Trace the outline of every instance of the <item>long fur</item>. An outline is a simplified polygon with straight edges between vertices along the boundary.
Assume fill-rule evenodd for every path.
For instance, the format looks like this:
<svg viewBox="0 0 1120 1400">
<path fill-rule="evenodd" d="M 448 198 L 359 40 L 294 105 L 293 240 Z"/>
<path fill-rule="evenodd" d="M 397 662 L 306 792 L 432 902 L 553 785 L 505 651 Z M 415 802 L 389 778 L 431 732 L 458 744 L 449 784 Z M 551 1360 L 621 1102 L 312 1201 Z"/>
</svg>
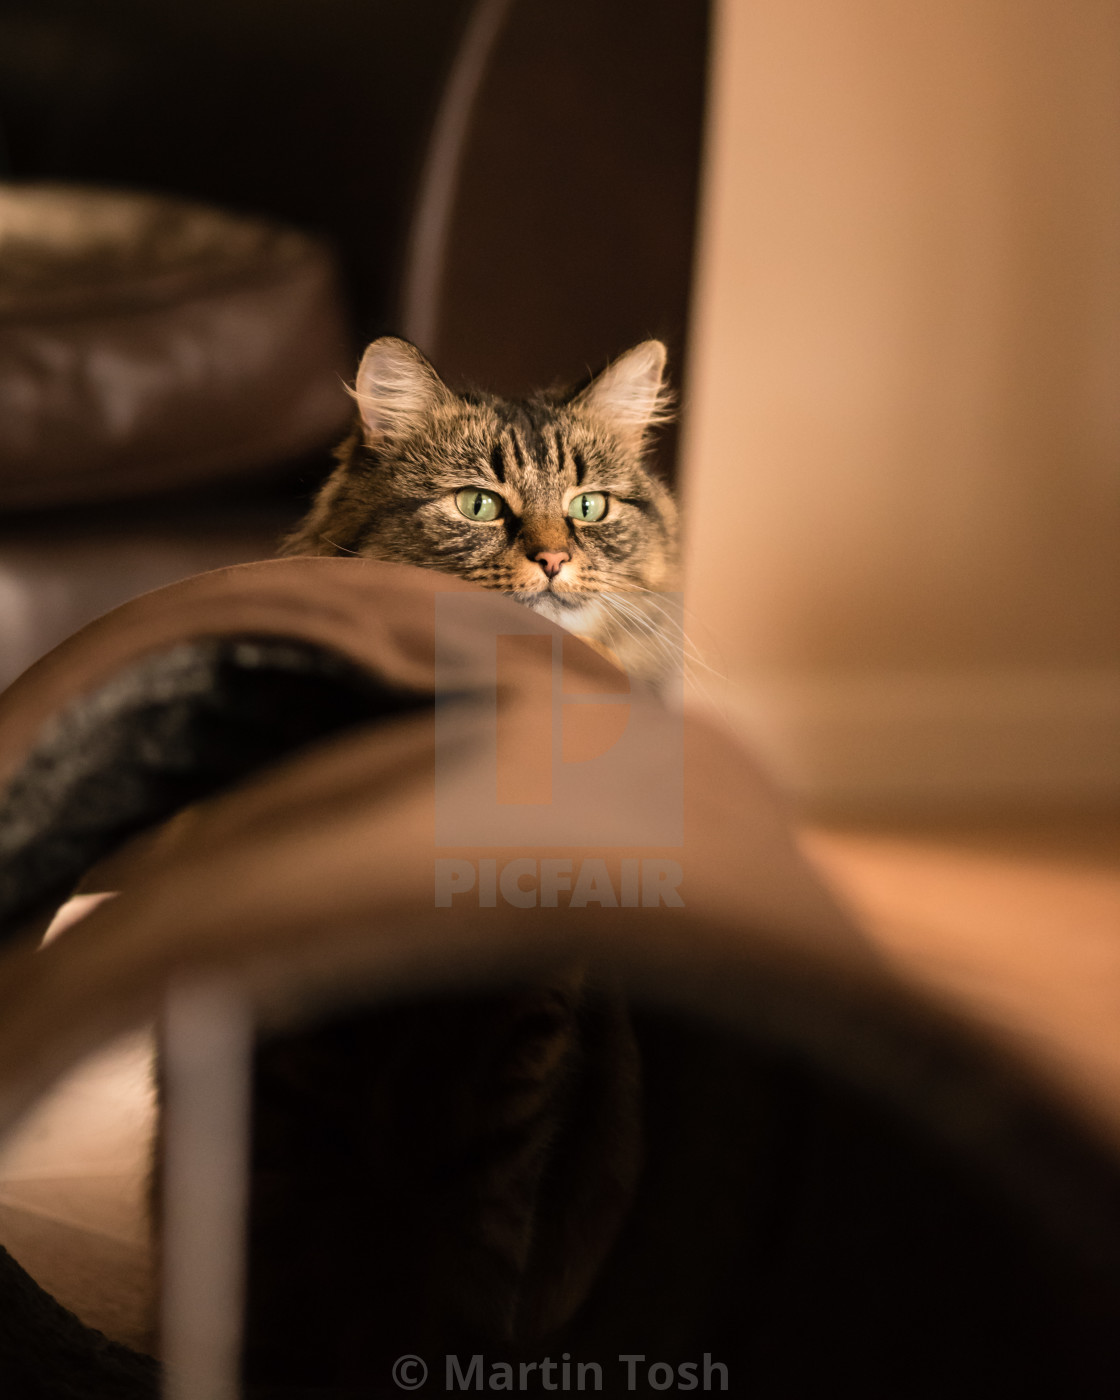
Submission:
<svg viewBox="0 0 1120 1400">
<path fill-rule="evenodd" d="M 668 417 L 668 395 L 663 382 L 665 350 L 659 341 L 645 341 L 617 359 L 577 393 L 536 395 L 522 403 L 483 394 L 453 394 L 414 346 L 388 337 L 368 347 L 356 380 L 359 419 L 337 453 L 337 465 L 304 520 L 280 547 L 283 554 L 355 555 L 434 568 L 506 593 L 616 658 L 637 678 L 658 679 L 667 667 L 666 633 L 676 627 L 662 597 L 678 587 L 678 519 L 671 493 L 645 466 L 644 451 L 650 431 Z M 464 488 L 484 489 L 504 502 L 501 517 L 484 522 L 468 519 L 456 508 L 455 497 Z M 606 515 L 586 524 L 567 513 L 574 496 L 595 491 L 607 498 Z M 568 555 L 556 577 L 547 577 L 537 560 L 542 551 Z"/>
</svg>

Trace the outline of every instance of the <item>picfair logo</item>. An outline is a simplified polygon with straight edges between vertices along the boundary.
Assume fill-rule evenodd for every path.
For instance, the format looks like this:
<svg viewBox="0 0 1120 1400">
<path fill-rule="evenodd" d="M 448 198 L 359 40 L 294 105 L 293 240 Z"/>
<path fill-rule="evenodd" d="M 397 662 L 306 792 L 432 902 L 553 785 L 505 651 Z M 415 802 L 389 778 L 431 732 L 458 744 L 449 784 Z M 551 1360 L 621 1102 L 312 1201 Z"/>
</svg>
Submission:
<svg viewBox="0 0 1120 1400">
<path fill-rule="evenodd" d="M 495 610 L 491 598 L 448 592 L 436 596 L 436 846 L 455 847 L 526 847 L 661 848 L 679 846 L 683 838 L 683 734 L 679 707 L 666 706 L 644 686 L 621 673 L 603 671 L 597 678 L 584 669 L 564 665 L 564 648 L 575 644 L 531 610 Z M 679 691 L 682 668 L 679 647 L 662 686 Z M 464 693 L 463 636 L 472 638 L 472 674 L 468 693 Z M 665 654 L 673 659 L 672 639 L 666 639 Z"/>
</svg>

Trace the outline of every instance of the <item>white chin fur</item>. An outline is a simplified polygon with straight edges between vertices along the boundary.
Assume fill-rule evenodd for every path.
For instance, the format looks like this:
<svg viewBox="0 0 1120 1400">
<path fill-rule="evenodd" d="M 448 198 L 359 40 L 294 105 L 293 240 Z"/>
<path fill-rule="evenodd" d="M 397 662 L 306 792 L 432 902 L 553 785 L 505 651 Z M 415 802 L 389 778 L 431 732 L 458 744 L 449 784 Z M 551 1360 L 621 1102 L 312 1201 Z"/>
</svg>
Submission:
<svg viewBox="0 0 1120 1400">
<path fill-rule="evenodd" d="M 585 635 L 593 631 L 601 619 L 602 605 L 596 600 L 583 603 L 576 607 L 563 605 L 549 592 L 542 592 L 523 600 L 525 604 L 550 621 L 577 635 Z"/>
</svg>

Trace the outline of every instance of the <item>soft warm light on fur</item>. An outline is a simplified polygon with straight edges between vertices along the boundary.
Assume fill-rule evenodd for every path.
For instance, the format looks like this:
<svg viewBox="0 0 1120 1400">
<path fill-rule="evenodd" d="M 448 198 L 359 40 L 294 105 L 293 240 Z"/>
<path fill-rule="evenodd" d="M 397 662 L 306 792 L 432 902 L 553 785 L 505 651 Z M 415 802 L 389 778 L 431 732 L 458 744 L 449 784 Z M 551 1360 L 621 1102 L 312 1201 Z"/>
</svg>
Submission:
<svg viewBox="0 0 1120 1400">
<path fill-rule="evenodd" d="M 354 392 L 361 416 L 309 514 L 284 546 L 284 553 L 349 554 L 434 568 L 506 593 L 610 655 L 637 677 L 659 680 L 679 650 L 679 629 L 663 595 L 677 588 L 677 516 L 670 492 L 645 466 L 644 451 L 650 430 L 668 418 L 665 345 L 655 339 L 642 342 L 614 360 L 586 386 L 567 394 L 537 394 L 520 403 L 484 394 L 458 395 L 446 386 L 419 350 L 403 340 L 386 336 L 370 344 L 362 359 Z M 501 501 L 501 511 L 488 518 L 468 519 L 456 505 L 457 496 L 478 490 Z M 588 492 L 601 495 L 606 507 L 593 521 L 571 517 L 571 501 Z"/>
<path fill-rule="evenodd" d="M 419 351 L 405 341 L 384 336 L 368 347 L 360 363 L 353 395 L 358 404 L 367 442 L 372 445 L 383 438 L 404 436 L 419 429 L 438 404 L 449 400 L 450 396 L 440 380 Z"/>
</svg>

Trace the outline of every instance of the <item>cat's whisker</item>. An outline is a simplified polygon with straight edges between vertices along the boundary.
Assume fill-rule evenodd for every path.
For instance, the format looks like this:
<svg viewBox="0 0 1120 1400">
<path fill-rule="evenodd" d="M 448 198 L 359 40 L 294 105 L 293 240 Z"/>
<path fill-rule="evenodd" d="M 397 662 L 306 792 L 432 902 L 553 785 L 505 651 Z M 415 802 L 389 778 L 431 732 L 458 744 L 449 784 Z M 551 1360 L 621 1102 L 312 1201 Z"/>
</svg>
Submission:
<svg viewBox="0 0 1120 1400">
<path fill-rule="evenodd" d="M 619 630 L 640 642 L 647 650 L 662 657 L 666 665 L 676 664 L 678 658 L 678 654 L 672 644 L 649 630 L 640 626 L 635 626 L 632 621 L 630 624 L 619 624 Z"/>
<path fill-rule="evenodd" d="M 652 595 L 653 590 L 644 590 L 638 600 L 619 597 L 617 593 L 604 600 L 611 609 L 618 627 L 628 635 L 635 636 L 635 628 L 640 630 L 640 644 L 656 651 L 663 659 L 662 669 L 666 674 L 681 667 L 684 684 L 701 700 L 710 704 L 717 704 L 715 693 L 698 679 L 696 672 L 704 672 L 719 682 L 726 678 L 702 657 L 684 629 L 679 616 L 674 610 L 668 609 Z M 642 611 L 651 606 L 655 613 L 671 624 L 671 634 Z"/>
<path fill-rule="evenodd" d="M 666 608 L 657 599 L 652 590 L 643 590 L 645 603 L 653 608 L 670 622 L 677 631 L 686 657 L 693 663 L 710 672 L 721 679 L 725 678 L 721 672 L 707 663 L 684 628 L 680 618 L 675 612 Z"/>
<path fill-rule="evenodd" d="M 624 603 L 617 599 L 610 599 L 608 605 L 616 614 L 627 617 L 661 643 L 668 647 L 673 645 L 672 639 L 666 636 L 663 629 L 651 619 L 643 615 L 640 610 L 628 606 Z"/>
<path fill-rule="evenodd" d="M 672 639 L 665 636 L 648 619 L 623 607 L 612 608 L 614 626 L 621 635 L 630 639 L 647 653 L 660 658 L 658 669 L 663 672 L 673 669 L 677 654 Z"/>
<path fill-rule="evenodd" d="M 629 630 L 635 634 L 640 632 L 653 638 L 658 638 L 658 632 L 648 620 L 621 608 L 615 607 L 607 607 L 613 622 L 619 626 L 629 624 Z"/>
<path fill-rule="evenodd" d="M 689 633 L 683 631 L 682 625 L 682 632 L 688 645 L 693 647 L 693 659 L 722 680 L 726 680 L 726 673 L 718 668 L 710 666 L 703 660 L 703 656 Z M 705 631 L 711 631 L 695 611 L 682 603 L 680 609 L 680 620 L 687 619 Z M 646 595 L 652 605 L 662 610 L 664 606 L 658 603 L 658 598 L 663 595 L 661 591 L 642 588 L 638 588 L 633 591 Z"/>
<path fill-rule="evenodd" d="M 354 557 L 362 557 L 360 551 L 344 546 L 338 544 L 325 535 L 320 534 L 319 538 L 321 542 L 327 544 L 335 551 L 340 554 L 350 555 Z"/>
</svg>

